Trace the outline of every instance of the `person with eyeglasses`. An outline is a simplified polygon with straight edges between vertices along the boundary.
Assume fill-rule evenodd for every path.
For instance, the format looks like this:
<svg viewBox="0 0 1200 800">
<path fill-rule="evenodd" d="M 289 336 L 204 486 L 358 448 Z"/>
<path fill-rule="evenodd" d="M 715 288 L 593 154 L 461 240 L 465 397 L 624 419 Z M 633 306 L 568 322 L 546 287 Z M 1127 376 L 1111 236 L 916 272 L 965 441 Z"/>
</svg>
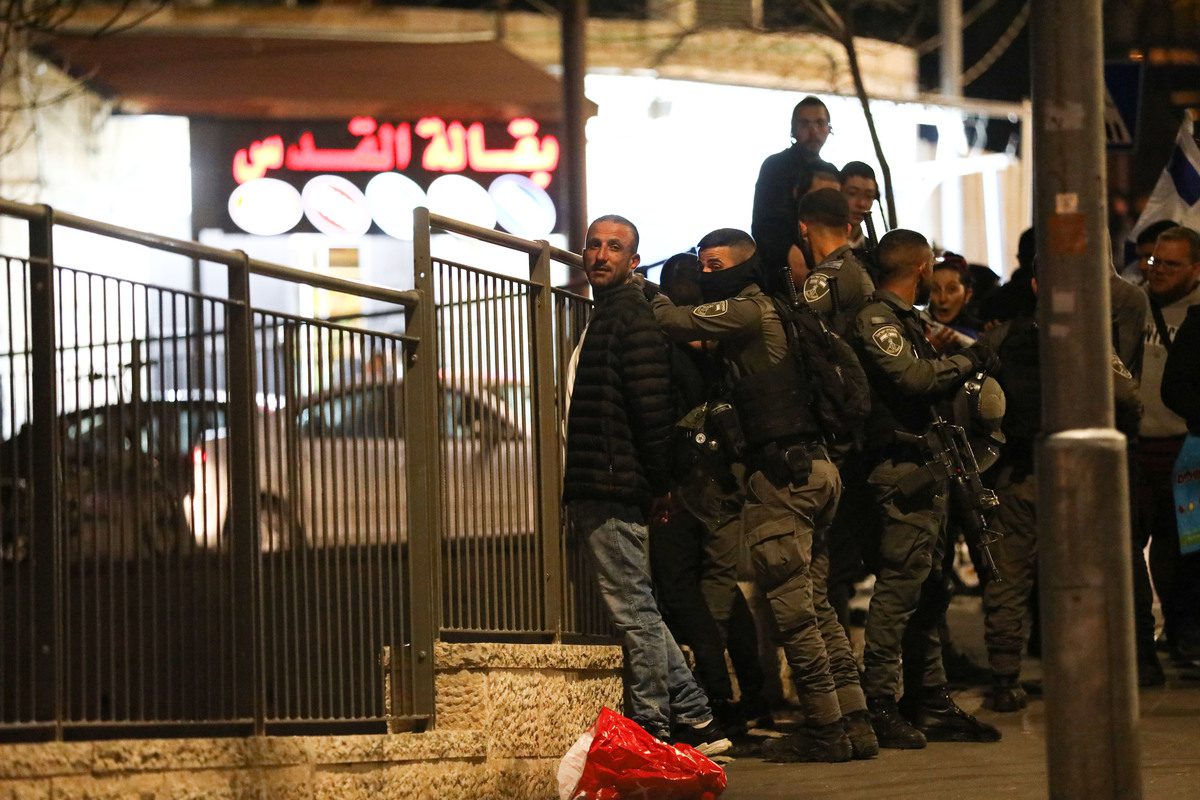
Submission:
<svg viewBox="0 0 1200 800">
<path fill-rule="evenodd" d="M 1136 450 L 1135 498 L 1137 510 L 1134 547 L 1140 550 L 1150 543 L 1150 575 L 1162 604 L 1164 623 L 1163 633 L 1172 658 L 1178 662 L 1200 662 L 1200 610 L 1190 601 L 1200 581 L 1200 555 L 1180 555 L 1172 480 L 1173 468 L 1188 430 L 1186 420 L 1166 406 L 1160 394 L 1168 355 L 1178 344 L 1175 337 L 1191 306 L 1200 304 L 1200 233 L 1179 225 L 1160 233 L 1147 264 L 1145 288 L 1150 299 L 1151 314 L 1144 328 L 1144 349 L 1140 396 L 1145 409 Z"/>
<path fill-rule="evenodd" d="M 793 143 L 789 148 L 766 158 L 761 166 L 754 193 L 751 233 L 757 245 L 764 275 L 774 277 L 787 267 L 789 250 L 795 242 L 797 226 L 796 206 L 799 196 L 811 186 L 811 176 L 820 161 L 820 152 L 832 131 L 828 108 L 820 99 L 810 95 L 802 99 L 793 110 L 790 130 Z M 765 286 L 769 292 L 775 287 Z"/>
</svg>

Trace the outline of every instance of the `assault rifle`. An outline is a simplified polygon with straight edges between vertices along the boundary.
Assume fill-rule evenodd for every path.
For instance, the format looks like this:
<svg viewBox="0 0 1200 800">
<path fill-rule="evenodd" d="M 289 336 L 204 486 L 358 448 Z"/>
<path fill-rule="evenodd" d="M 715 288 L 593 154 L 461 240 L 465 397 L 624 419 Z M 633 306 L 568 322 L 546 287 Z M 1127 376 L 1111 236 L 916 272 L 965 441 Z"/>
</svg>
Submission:
<svg viewBox="0 0 1200 800">
<path fill-rule="evenodd" d="M 911 497 L 943 480 L 948 480 L 951 515 L 964 526 L 967 538 L 979 547 L 992 580 L 1002 580 L 990 548 L 999 542 L 1002 535 L 988 526 L 988 514 L 1000 504 L 996 493 L 983 485 L 978 464 L 969 440 L 963 428 L 944 419 L 935 411 L 934 420 L 928 432 L 921 436 L 895 431 L 896 442 L 922 447 L 929 455 L 928 462 L 899 481 L 894 491 L 904 497 Z"/>
</svg>

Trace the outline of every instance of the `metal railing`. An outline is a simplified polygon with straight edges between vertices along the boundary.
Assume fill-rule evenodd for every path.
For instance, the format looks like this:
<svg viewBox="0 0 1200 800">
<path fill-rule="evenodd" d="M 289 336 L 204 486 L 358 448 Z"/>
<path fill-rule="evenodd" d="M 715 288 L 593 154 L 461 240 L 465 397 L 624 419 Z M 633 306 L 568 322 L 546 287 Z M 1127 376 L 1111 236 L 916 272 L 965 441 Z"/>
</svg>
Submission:
<svg viewBox="0 0 1200 800">
<path fill-rule="evenodd" d="M 99 223 L 48 209 L 0 201 L 0 214 L 29 224 L 28 254 L 3 259 L 6 318 L 0 328 L 0 731 L 0 738 L 84 738 L 187 732 L 226 734 L 417 729 L 433 715 L 432 613 L 436 577 L 430 557 L 439 531 L 421 501 L 436 490 L 436 371 L 410 326 L 420 318 L 423 296 L 261 262 L 242 254 Z M 62 265 L 54 259 L 55 231 L 66 228 L 223 267 L 227 280 L 224 294 L 187 291 Z M 369 299 L 396 308 L 401 330 L 306 318 L 255 307 L 250 276 Z"/>
<path fill-rule="evenodd" d="M 436 639 L 555 641 L 611 636 L 606 616 L 566 531 L 560 501 L 564 393 L 558 390 L 590 309 L 588 299 L 551 285 L 552 265 L 579 270 L 578 255 L 416 210 L 414 291 L 399 291 L 262 262 L 240 254 L 1 200 L 0 214 L 28 223 L 28 254 L 0 259 L 6 311 L 0 330 L 0 740 L 148 735 L 349 732 L 423 729 L 434 717 L 433 645 Z M 202 263 L 225 273 L 225 292 L 190 291 L 56 262 L 55 230 L 69 229 Z M 385 304 L 385 310 L 324 320 L 259 306 L 250 279 L 311 287 Z M 435 228 L 488 243 L 508 267 L 460 264 L 431 254 Z"/>
<path fill-rule="evenodd" d="M 542 242 L 533 242 L 417 210 L 414 255 L 417 290 L 436 299 L 436 314 L 422 335 L 437 342 L 438 370 L 443 384 L 440 412 L 453 423 L 440 429 L 442 468 L 448 485 L 439 510 L 443 534 L 439 553 L 441 586 L 440 635 L 444 638 L 542 641 L 610 636 L 609 624 L 592 582 L 582 571 L 582 557 L 567 534 L 560 502 L 563 436 L 566 365 L 586 323 L 591 301 L 552 284 L 553 264 L 580 273 L 582 258 Z M 496 246 L 496 263 L 462 264 L 432 253 L 430 231 L 439 230 Z M 454 425 L 472 433 L 464 437 Z"/>
</svg>

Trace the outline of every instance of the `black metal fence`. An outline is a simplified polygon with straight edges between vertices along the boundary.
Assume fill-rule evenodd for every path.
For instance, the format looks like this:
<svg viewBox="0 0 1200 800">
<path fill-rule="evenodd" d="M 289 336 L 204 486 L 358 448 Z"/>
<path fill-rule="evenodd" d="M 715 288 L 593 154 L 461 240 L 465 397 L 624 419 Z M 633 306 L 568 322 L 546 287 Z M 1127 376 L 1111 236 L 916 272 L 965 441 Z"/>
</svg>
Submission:
<svg viewBox="0 0 1200 800">
<path fill-rule="evenodd" d="M 397 291 L 260 262 L 237 253 L 154 236 L 0 200 L 0 213 L 29 223 L 28 253 L 0 260 L 7 312 L 0 334 L 0 739 L 421 729 L 434 715 L 432 644 L 442 638 L 544 641 L 609 635 L 606 618 L 565 532 L 559 503 L 564 370 L 591 308 L 586 299 L 550 285 L 552 264 L 579 269 L 577 255 L 434 216 L 433 226 L 487 242 L 525 268 L 498 270 L 432 258 L 429 213 L 416 212 L 415 291 Z M 81 231 L 194 260 L 227 273 L 227 292 L 202 294 L 58 264 L 52 255 L 55 229 Z M 394 312 L 326 321 L 257 307 L 250 276 L 390 303 Z"/>
</svg>

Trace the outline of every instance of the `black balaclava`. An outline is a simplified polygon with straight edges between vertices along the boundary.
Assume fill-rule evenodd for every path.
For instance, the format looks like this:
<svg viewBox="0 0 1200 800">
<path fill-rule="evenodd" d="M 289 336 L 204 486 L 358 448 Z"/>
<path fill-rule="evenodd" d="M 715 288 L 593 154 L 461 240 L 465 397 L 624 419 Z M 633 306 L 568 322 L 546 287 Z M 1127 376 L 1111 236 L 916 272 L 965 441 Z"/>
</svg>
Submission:
<svg viewBox="0 0 1200 800">
<path fill-rule="evenodd" d="M 742 263 L 722 270 L 700 273 L 698 279 L 702 295 L 705 303 L 733 298 L 747 286 L 760 281 L 760 265 L 757 252 Z"/>
</svg>

